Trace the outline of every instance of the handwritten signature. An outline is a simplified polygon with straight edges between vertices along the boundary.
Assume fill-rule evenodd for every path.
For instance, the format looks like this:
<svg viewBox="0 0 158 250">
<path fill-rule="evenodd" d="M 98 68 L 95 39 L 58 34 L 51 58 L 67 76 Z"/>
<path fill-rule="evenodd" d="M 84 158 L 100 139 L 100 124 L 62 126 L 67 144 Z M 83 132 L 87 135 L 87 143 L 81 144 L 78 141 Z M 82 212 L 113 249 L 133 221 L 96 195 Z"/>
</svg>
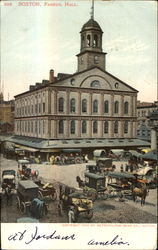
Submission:
<svg viewBox="0 0 158 250">
<path fill-rule="evenodd" d="M 41 234 L 38 232 L 39 230 L 37 226 L 35 226 L 35 228 L 34 232 L 30 234 L 25 230 L 21 232 L 16 232 L 10 235 L 8 238 L 9 241 L 21 241 L 25 240 L 24 244 L 29 244 L 33 242 L 33 241 L 42 240 L 60 240 L 65 241 L 72 240 L 72 241 L 76 240 L 76 236 L 75 233 L 68 235 L 64 235 L 58 234 L 56 230 L 54 230 L 51 234 L 45 235 L 47 234 Z M 94 239 L 88 240 L 87 245 L 92 246 L 98 246 L 119 245 L 129 245 L 129 242 L 123 241 L 121 237 L 118 235 L 117 235 L 113 237 L 112 240 L 101 241 L 97 241 Z M 26 235 L 28 239 L 26 242 Z"/>
</svg>

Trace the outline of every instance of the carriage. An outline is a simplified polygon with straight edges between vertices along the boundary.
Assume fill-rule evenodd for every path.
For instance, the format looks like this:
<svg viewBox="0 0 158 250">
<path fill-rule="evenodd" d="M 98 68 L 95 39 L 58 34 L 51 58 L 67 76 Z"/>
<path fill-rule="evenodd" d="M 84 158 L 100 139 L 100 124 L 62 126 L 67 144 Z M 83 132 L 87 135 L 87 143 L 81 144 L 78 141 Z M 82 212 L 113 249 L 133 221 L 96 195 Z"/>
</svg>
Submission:
<svg viewBox="0 0 158 250">
<path fill-rule="evenodd" d="M 23 180 L 27 180 L 31 178 L 33 179 L 37 179 L 37 178 L 39 174 L 38 170 L 32 170 L 30 166 L 30 161 L 23 159 L 22 160 L 18 160 L 18 170 L 17 175 L 19 179 Z"/>
<path fill-rule="evenodd" d="M 19 181 L 17 189 L 17 206 L 21 214 L 25 214 L 29 212 L 35 217 L 37 217 L 39 218 L 43 216 L 47 213 L 47 206 L 45 202 L 41 201 L 38 199 L 38 195 L 39 187 L 33 181 L 29 180 L 21 180 L 23 181 Z"/>
<path fill-rule="evenodd" d="M 106 199 L 107 197 L 106 189 L 105 184 L 105 176 L 98 175 L 94 173 L 86 172 L 85 175 L 85 186 L 89 188 L 94 192 L 93 190 L 95 190 L 95 193 L 96 197 L 94 198 L 99 198 Z M 90 193 L 90 190 L 89 191 Z"/>
<path fill-rule="evenodd" d="M 108 175 L 108 184 L 107 184 L 109 191 L 109 193 L 114 193 L 118 196 L 127 195 L 132 195 L 132 185 L 136 183 L 136 177 L 132 174 L 128 173 L 116 172 L 109 172 Z"/>
<path fill-rule="evenodd" d="M 51 200 L 55 201 L 57 198 L 57 191 L 53 185 L 54 184 L 48 183 L 44 184 L 43 182 L 42 184 L 40 180 L 34 182 L 38 185 L 39 188 L 38 193 L 38 198 L 43 200 L 46 197 L 50 197 L 51 199 Z"/>
<path fill-rule="evenodd" d="M 60 188 L 60 200 L 62 204 L 62 209 L 66 209 L 68 211 L 71 209 L 73 209 L 75 222 L 76 221 L 77 221 L 80 214 L 82 213 L 87 219 L 91 219 L 93 216 L 93 201 L 86 196 L 82 191 L 75 190 L 71 190 L 71 188 L 67 187 L 66 186 L 63 191 L 63 188 L 64 187 Z"/>
<path fill-rule="evenodd" d="M 78 164 L 83 163 L 83 157 L 81 155 L 81 149 L 63 149 L 61 154 L 59 155 L 61 156 L 56 156 L 55 159 L 55 163 L 60 165 L 73 164 Z"/>
<path fill-rule="evenodd" d="M 16 172 L 13 170 L 4 170 L 2 173 L 2 190 L 6 190 L 6 188 L 15 189 L 16 184 L 15 181 Z"/>
</svg>

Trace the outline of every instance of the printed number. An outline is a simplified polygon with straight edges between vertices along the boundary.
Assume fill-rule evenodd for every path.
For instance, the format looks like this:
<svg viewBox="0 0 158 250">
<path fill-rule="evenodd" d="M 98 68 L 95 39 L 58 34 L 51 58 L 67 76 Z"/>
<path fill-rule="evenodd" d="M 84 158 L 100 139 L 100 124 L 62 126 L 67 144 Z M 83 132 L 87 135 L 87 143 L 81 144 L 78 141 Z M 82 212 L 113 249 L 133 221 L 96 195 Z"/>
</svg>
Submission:
<svg viewBox="0 0 158 250">
<path fill-rule="evenodd" d="M 12 6 L 12 3 L 10 2 L 6 2 L 5 1 L 4 6 Z"/>
</svg>

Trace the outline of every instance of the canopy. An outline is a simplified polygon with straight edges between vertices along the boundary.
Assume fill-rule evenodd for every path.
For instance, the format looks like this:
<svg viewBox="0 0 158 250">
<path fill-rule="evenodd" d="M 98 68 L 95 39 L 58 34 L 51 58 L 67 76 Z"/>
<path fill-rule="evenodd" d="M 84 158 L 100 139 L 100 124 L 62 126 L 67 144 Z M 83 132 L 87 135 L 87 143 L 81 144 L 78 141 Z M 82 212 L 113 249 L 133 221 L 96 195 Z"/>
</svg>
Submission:
<svg viewBox="0 0 158 250">
<path fill-rule="evenodd" d="M 142 176 L 146 175 L 149 171 L 154 171 L 153 168 L 149 167 L 145 167 L 141 169 L 135 174 L 140 175 L 144 175 Z"/>
<path fill-rule="evenodd" d="M 106 155 L 106 151 L 103 149 L 99 149 L 101 150 L 94 150 L 93 153 L 94 157 L 105 157 Z"/>
<path fill-rule="evenodd" d="M 158 154 L 157 150 L 152 150 L 154 151 L 151 151 L 143 155 L 142 158 L 145 159 L 157 161 L 158 159 Z"/>
<path fill-rule="evenodd" d="M 135 176 L 131 174 L 127 173 L 115 172 L 109 172 L 108 175 L 109 176 L 113 178 L 122 178 L 135 179 Z"/>
<path fill-rule="evenodd" d="M 22 159 L 20 160 L 18 160 L 18 164 L 29 164 L 30 162 L 28 160 Z"/>
<path fill-rule="evenodd" d="M 62 149 L 62 152 L 67 153 L 80 153 L 81 151 L 81 149 Z"/>
<path fill-rule="evenodd" d="M 133 156 L 138 157 L 142 157 L 143 155 L 143 154 L 136 152 L 138 151 L 133 150 L 129 150 L 129 151 L 132 155 Z"/>
</svg>

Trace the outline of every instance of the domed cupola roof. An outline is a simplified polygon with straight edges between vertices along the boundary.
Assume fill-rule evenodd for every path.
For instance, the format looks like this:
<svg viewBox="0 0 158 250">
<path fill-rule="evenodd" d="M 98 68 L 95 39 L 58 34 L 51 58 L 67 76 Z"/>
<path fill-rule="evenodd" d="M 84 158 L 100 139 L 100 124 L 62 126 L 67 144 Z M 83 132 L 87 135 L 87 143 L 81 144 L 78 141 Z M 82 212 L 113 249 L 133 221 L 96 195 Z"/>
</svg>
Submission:
<svg viewBox="0 0 158 250">
<path fill-rule="evenodd" d="M 91 18 L 92 19 L 88 19 L 90 20 L 86 22 L 83 26 L 81 31 L 88 30 L 89 29 L 93 29 L 98 30 L 102 32 L 102 30 L 100 26 L 95 20 Z"/>
</svg>

